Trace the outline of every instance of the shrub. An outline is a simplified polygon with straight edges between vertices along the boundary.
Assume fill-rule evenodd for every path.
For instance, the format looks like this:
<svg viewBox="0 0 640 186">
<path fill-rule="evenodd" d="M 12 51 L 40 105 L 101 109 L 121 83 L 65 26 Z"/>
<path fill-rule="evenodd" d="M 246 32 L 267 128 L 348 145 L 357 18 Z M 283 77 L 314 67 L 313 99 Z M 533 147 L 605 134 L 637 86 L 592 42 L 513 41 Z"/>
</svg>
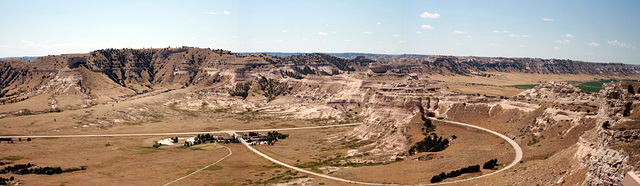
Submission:
<svg viewBox="0 0 640 186">
<path fill-rule="evenodd" d="M 495 167 L 496 165 L 497 167 L 497 159 L 494 159 L 490 160 L 484 163 L 483 168 L 484 169 L 491 169 Z"/>
<path fill-rule="evenodd" d="M 609 121 L 605 121 L 602 126 L 603 129 L 609 129 L 610 128 L 610 124 Z"/>
</svg>

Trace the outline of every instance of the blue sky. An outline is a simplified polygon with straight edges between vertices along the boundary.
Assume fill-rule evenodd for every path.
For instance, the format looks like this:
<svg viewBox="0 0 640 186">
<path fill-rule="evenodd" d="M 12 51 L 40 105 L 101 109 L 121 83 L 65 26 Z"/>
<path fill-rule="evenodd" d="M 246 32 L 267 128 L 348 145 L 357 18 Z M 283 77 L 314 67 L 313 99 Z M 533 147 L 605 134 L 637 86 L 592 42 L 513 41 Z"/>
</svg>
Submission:
<svg viewBox="0 0 640 186">
<path fill-rule="evenodd" d="M 102 48 L 163 48 L 169 46 L 191 46 L 207 48 L 219 48 L 236 52 L 356 52 L 394 54 L 426 54 L 439 55 L 525 57 L 570 59 L 597 62 L 620 62 L 640 65 L 640 1 L 460 1 L 377 1 L 365 0 L 331 1 L 227 1 L 0 1 L 0 57 L 54 55 L 66 53 L 85 53 Z"/>
</svg>

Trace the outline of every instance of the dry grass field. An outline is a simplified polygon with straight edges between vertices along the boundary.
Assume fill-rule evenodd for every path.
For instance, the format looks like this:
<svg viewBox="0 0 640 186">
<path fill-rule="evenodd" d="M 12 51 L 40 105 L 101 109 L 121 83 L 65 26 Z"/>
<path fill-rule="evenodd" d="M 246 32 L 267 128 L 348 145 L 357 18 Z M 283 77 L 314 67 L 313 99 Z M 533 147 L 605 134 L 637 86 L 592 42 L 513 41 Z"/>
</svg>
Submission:
<svg viewBox="0 0 640 186">
<path fill-rule="evenodd" d="M 511 163 L 515 154 L 511 146 L 503 140 L 488 133 L 450 124 L 437 124 L 436 133 L 440 136 L 449 137 L 455 134 L 457 138 L 452 140 L 451 146 L 444 151 L 432 153 L 419 153 L 404 160 L 386 164 L 361 164 L 338 166 L 332 166 L 322 162 L 326 161 L 333 162 L 344 157 L 348 152 L 361 144 L 369 144 L 366 142 L 362 143 L 342 140 L 332 142 L 325 140 L 327 136 L 345 136 L 341 133 L 348 132 L 347 128 L 289 131 L 292 137 L 273 146 L 256 146 L 256 148 L 268 155 L 289 164 L 318 164 L 318 166 L 309 168 L 309 170 L 327 173 L 333 176 L 357 181 L 381 183 L 410 184 L 420 184 L 429 183 L 431 177 L 442 172 L 448 172 L 472 165 L 481 164 L 496 157 L 501 165 Z M 445 181 L 457 180 L 488 173 L 493 170 L 483 170 L 483 173 L 466 174 L 456 178 L 450 178 Z M 423 161 L 417 160 L 419 157 L 427 155 L 436 157 L 435 159 Z M 368 158 L 364 156 L 358 158 Z"/>
</svg>

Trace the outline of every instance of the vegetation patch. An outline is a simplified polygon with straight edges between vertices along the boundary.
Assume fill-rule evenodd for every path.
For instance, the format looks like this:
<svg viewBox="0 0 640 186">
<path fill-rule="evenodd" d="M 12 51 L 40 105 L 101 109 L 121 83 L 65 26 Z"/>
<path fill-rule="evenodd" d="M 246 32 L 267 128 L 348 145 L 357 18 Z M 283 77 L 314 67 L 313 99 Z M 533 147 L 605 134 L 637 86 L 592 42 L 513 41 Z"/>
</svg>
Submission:
<svg viewBox="0 0 640 186">
<path fill-rule="evenodd" d="M 5 174 L 9 173 L 16 174 L 45 174 L 49 175 L 67 173 L 76 171 L 81 170 L 86 170 L 87 166 L 82 166 L 79 168 L 74 168 L 64 169 L 64 170 L 60 167 L 42 167 L 32 168 L 30 167 L 35 167 L 35 164 L 28 163 L 26 164 L 18 164 L 11 166 L 6 166 L 4 169 L 0 170 L 0 174 Z"/>
<path fill-rule="evenodd" d="M 423 125 L 423 129 L 425 137 L 422 141 L 418 142 L 409 149 L 408 154 L 412 155 L 419 152 L 437 152 L 441 151 L 445 149 L 449 146 L 449 140 L 441 138 L 436 135 L 428 135 L 435 130 L 436 126 L 432 124 L 431 120 L 425 117 L 424 112 L 424 108 L 419 104 L 420 115 L 421 113 L 421 118 L 424 122 Z"/>
<path fill-rule="evenodd" d="M 452 171 L 448 173 L 443 172 L 438 175 L 433 176 L 431 180 L 431 183 L 435 183 L 443 181 L 444 179 L 456 177 L 466 173 L 469 173 L 480 172 L 480 166 L 478 165 L 473 165 L 471 166 Z"/>
<path fill-rule="evenodd" d="M 280 183 L 285 183 L 289 182 L 294 179 L 302 178 L 306 178 L 308 176 L 298 176 L 298 172 L 293 172 L 290 170 L 286 170 L 288 171 L 278 173 L 273 177 L 269 179 L 262 181 L 252 182 L 249 180 L 246 181 L 250 181 L 250 184 L 255 185 L 268 185 Z"/>
<path fill-rule="evenodd" d="M 212 171 L 224 169 L 222 168 L 225 168 L 219 165 L 214 165 L 212 166 L 211 166 L 205 169 L 206 170 Z"/>
<path fill-rule="evenodd" d="M 511 87 L 523 89 L 529 89 L 533 88 L 538 85 L 540 84 L 523 84 L 521 85 L 510 85 L 506 87 Z"/>
<path fill-rule="evenodd" d="M 19 156 L 6 156 L 8 157 L 3 157 L 4 160 L 7 160 L 14 161 L 23 159 L 23 157 Z"/>
<path fill-rule="evenodd" d="M 601 80 L 599 81 L 594 81 L 583 83 L 577 85 L 575 86 L 586 92 L 592 93 L 593 92 L 598 92 L 602 89 L 602 85 L 605 83 L 611 82 L 615 82 L 615 80 Z"/>
<path fill-rule="evenodd" d="M 203 150 L 218 149 L 222 148 L 222 145 L 220 145 L 217 143 L 209 143 L 211 144 L 207 144 L 199 147 L 193 148 L 191 149 L 194 150 Z"/>
</svg>

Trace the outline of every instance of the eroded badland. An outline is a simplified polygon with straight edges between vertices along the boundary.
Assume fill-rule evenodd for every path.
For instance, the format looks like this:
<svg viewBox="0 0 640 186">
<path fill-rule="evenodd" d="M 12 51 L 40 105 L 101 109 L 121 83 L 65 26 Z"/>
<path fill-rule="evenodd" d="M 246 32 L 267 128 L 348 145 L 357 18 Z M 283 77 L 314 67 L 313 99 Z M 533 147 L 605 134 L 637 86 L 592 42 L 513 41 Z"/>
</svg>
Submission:
<svg viewBox="0 0 640 186">
<path fill-rule="evenodd" d="M 604 64 L 552 59 L 460 57 L 445 56 L 380 58 L 359 56 L 351 60 L 318 53 L 278 58 L 264 54 L 238 54 L 228 51 L 184 47 L 159 49 L 107 49 L 84 54 L 70 54 L 42 57 L 32 61 L 13 59 L 0 61 L 0 135 L 11 140 L 0 141 L 0 169 L 23 164 L 35 164 L 31 168 L 46 167 L 81 168 L 52 175 L 11 171 L 0 175 L 4 178 L 14 177 L 10 184 L 41 185 L 159 185 L 169 183 L 179 185 L 259 185 L 268 184 L 311 185 L 344 185 L 357 184 L 318 176 L 274 163 L 251 151 L 245 145 L 224 140 L 184 145 L 185 140 L 207 133 L 214 136 L 238 135 L 239 140 L 250 141 L 248 129 L 263 134 L 280 129 L 289 136 L 274 143 L 249 146 L 278 161 L 312 172 L 358 182 L 382 184 L 431 184 L 436 176 L 444 172 L 446 177 L 437 183 L 460 181 L 452 184 L 509 185 L 603 185 L 620 184 L 626 172 L 640 170 L 640 100 L 639 66 L 609 63 Z M 512 167 L 506 167 L 516 159 L 516 149 L 507 141 L 487 131 L 455 124 L 449 121 L 465 123 L 500 133 L 515 142 L 522 150 L 522 159 Z M 459 174 L 454 171 L 480 164 L 480 170 Z M 174 145 L 159 145 L 158 140 L 179 137 Z M 486 169 L 482 166 L 491 159 L 497 159 L 497 165 Z M 113 136 L 78 136 L 76 135 L 109 135 Z M 160 134 L 156 133 L 190 133 L 186 134 Z M 321 127 L 342 124 L 352 125 Z"/>
</svg>

